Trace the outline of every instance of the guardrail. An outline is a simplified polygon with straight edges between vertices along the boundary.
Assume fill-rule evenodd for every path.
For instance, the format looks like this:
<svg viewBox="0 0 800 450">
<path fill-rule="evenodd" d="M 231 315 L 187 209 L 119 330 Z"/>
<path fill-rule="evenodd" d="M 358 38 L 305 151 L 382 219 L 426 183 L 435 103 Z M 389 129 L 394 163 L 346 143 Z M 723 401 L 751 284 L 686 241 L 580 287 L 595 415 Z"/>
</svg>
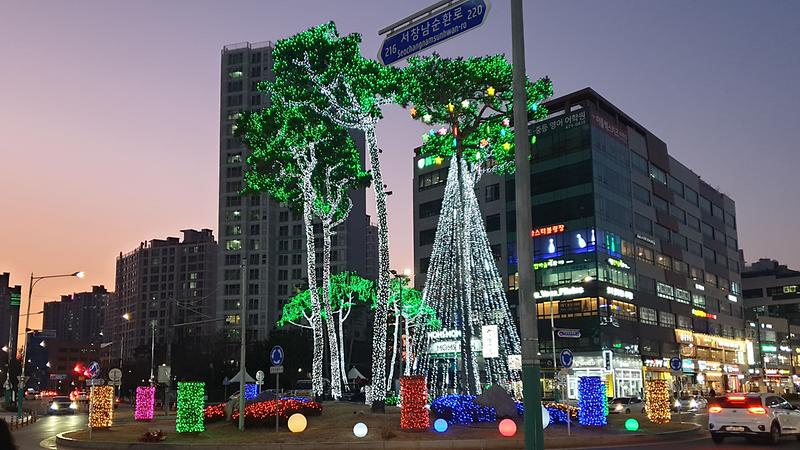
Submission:
<svg viewBox="0 0 800 450">
<path fill-rule="evenodd" d="M 25 412 L 22 417 L 11 416 L 9 421 L 5 418 L 0 419 L 6 422 L 11 430 L 18 429 L 35 422 L 38 421 L 38 416 L 35 411 L 30 412 Z"/>
</svg>

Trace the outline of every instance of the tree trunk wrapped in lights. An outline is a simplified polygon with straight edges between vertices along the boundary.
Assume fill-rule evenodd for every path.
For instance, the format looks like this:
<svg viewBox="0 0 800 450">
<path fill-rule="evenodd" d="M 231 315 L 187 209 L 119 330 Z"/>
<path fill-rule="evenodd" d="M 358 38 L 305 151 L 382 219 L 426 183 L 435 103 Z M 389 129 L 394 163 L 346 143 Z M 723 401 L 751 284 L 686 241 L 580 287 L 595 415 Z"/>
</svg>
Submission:
<svg viewBox="0 0 800 450">
<path fill-rule="evenodd" d="M 324 340 L 323 313 L 331 314 L 326 301 L 330 259 L 330 245 L 327 246 L 323 280 L 322 306 L 317 282 L 314 217 L 320 217 L 328 227 L 342 222 L 352 208 L 347 191 L 368 181 L 368 174 L 362 170 L 358 153 L 348 132 L 310 111 L 276 102 L 268 109 L 253 113 L 247 113 L 239 120 L 237 131 L 253 152 L 246 159 L 251 168 L 244 177 L 250 191 L 266 191 L 276 200 L 302 211 L 305 229 L 309 313 L 305 316 L 313 333 L 312 386 L 316 395 L 324 394 L 323 373 Z M 338 349 L 334 323 L 329 321 L 329 348 L 331 353 L 332 393 L 336 399 L 341 395 Z"/>
<path fill-rule="evenodd" d="M 441 331 L 435 332 L 429 324 L 414 336 L 415 373 L 427 375 L 430 391 L 438 395 L 454 389 L 467 394 L 479 395 L 483 384 L 496 383 L 506 386 L 520 377 L 519 369 L 509 370 L 508 357 L 521 354 L 520 342 L 486 233 L 474 188 L 484 172 L 514 173 L 514 133 L 510 119 L 512 115 L 512 72 L 510 64 L 501 56 L 447 59 L 435 55 L 412 59 L 402 74 L 402 91 L 397 100 L 410 108 L 411 117 L 427 124 L 440 124 L 422 136 L 421 156 L 432 157 L 438 165 L 449 158 L 450 167 L 425 285 L 423 301 L 432 307 L 441 322 Z M 547 111 L 538 105 L 553 92 L 549 79 L 544 78 L 534 83 L 527 82 L 529 120 L 546 118 Z M 484 325 L 496 325 L 498 332 L 498 353 L 496 357 L 478 357 L 475 351 Z M 482 358 L 483 370 L 478 366 Z"/>
<path fill-rule="evenodd" d="M 382 116 L 381 107 L 386 104 L 393 103 L 399 71 L 392 67 L 384 66 L 373 60 L 363 58 L 360 53 L 361 35 L 351 34 L 340 38 L 334 24 L 330 22 L 310 29 L 277 43 L 273 54 L 276 77 L 272 94 L 279 96 L 275 100 L 291 106 L 302 105 L 343 128 L 360 130 L 364 133 L 370 158 L 372 183 L 375 194 L 378 220 L 378 296 L 374 316 L 372 375 L 374 388 L 370 390 L 370 400 L 382 402 L 386 396 L 382 386 L 386 371 L 386 321 L 389 292 L 389 245 L 385 187 L 383 183 L 375 127 Z"/>
</svg>

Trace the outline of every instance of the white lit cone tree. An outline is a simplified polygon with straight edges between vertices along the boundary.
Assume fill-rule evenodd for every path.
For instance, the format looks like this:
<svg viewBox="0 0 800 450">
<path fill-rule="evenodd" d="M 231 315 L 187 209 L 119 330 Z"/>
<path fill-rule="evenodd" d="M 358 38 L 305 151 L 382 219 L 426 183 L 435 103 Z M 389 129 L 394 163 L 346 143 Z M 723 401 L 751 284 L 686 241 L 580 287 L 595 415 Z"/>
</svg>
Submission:
<svg viewBox="0 0 800 450">
<path fill-rule="evenodd" d="M 441 127 L 424 134 L 420 155 L 435 157 L 439 163 L 450 157 L 450 167 L 426 280 L 423 301 L 432 308 L 441 322 L 442 333 L 451 333 L 449 338 L 459 339 L 458 351 L 449 351 L 446 357 L 433 357 L 430 352 L 432 343 L 437 340 L 430 334 L 434 329 L 427 323 L 414 336 L 414 370 L 428 377 L 429 391 L 438 395 L 453 389 L 463 393 L 479 395 L 484 384 L 496 383 L 506 386 L 520 376 L 518 371 L 509 369 L 508 356 L 521 354 L 520 342 L 490 246 L 474 189 L 484 172 L 512 173 L 514 169 L 514 133 L 510 119 L 512 115 L 512 69 L 503 56 L 445 59 L 435 54 L 429 57 L 410 59 L 408 67 L 404 69 L 400 102 L 409 107 L 412 118 Z M 483 358 L 484 366 L 482 371 L 473 348 L 473 340 L 479 340 L 483 325 L 498 325 L 498 357 Z M 552 94 L 552 85 L 546 77 L 534 83 L 527 82 L 529 118 L 533 120 L 544 118 L 548 113 L 538 104 Z"/>
<path fill-rule="evenodd" d="M 378 146 L 375 135 L 375 127 L 382 117 L 381 106 L 394 102 L 399 70 L 362 57 L 360 53 L 361 36 L 355 33 L 340 38 L 334 24 L 330 22 L 313 28 L 278 42 L 273 53 L 276 80 L 273 101 L 306 107 L 341 127 L 359 130 L 365 134 L 370 161 L 373 188 L 375 193 L 378 222 L 378 298 L 374 315 L 372 370 L 373 388 L 367 401 L 383 403 L 386 394 L 381 388 L 386 372 L 386 321 L 389 292 L 389 253 L 386 194 L 381 172 Z"/>
</svg>

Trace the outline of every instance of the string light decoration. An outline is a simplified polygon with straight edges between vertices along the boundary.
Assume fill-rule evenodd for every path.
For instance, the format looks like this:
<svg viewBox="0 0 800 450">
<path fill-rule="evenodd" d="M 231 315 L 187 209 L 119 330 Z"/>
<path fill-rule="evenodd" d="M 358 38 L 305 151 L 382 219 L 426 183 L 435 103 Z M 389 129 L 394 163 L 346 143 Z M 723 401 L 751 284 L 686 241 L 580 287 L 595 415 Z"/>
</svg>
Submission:
<svg viewBox="0 0 800 450">
<path fill-rule="evenodd" d="M 206 424 L 216 422 L 225 419 L 225 403 L 219 403 L 221 404 L 207 406 L 204 411 L 204 420 Z"/>
<path fill-rule="evenodd" d="M 294 433 L 298 433 L 302 432 L 306 429 L 307 425 L 307 419 L 303 414 L 299 413 L 294 413 L 288 418 L 287 425 L 290 431 Z"/>
<path fill-rule="evenodd" d="M 359 154 L 348 131 L 302 106 L 290 107 L 284 102 L 273 102 L 268 109 L 243 114 L 237 122 L 237 133 L 251 150 L 246 162 L 250 167 L 245 176 L 247 191 L 268 193 L 274 199 L 302 212 L 306 232 L 307 274 L 316 274 L 316 246 L 313 220 L 317 216 L 321 221 L 324 237 L 322 291 L 319 291 L 316 276 L 307 276 L 311 309 L 310 322 L 313 333 L 312 386 L 316 394 L 323 395 L 322 369 L 325 340 L 322 333 L 327 330 L 330 356 L 331 392 L 335 399 L 340 398 L 343 379 L 339 337 L 332 321 L 323 328 L 322 315 L 333 317 L 329 291 L 331 240 L 332 230 L 346 219 L 352 207 L 348 190 L 366 184 L 370 177 L 361 166 Z M 279 97 L 284 94 L 277 83 L 266 82 L 261 88 Z"/>
<path fill-rule="evenodd" d="M 153 419 L 154 415 L 155 393 L 155 387 L 151 386 L 138 386 L 136 389 L 135 421 L 149 421 Z"/>
<path fill-rule="evenodd" d="M 400 380 L 401 404 L 400 427 L 402 430 L 413 431 L 420 431 L 427 430 L 429 426 L 429 411 L 426 407 L 428 396 L 426 388 L 426 379 L 422 376 L 402 376 Z"/>
<path fill-rule="evenodd" d="M 334 22 L 329 22 L 277 42 L 273 54 L 275 79 L 272 90 L 273 102 L 308 108 L 342 128 L 359 130 L 364 133 L 370 160 L 373 189 L 375 193 L 378 222 L 378 298 L 374 316 L 372 378 L 376 383 L 370 391 L 368 402 L 383 402 L 386 392 L 377 382 L 383 383 L 386 373 L 386 319 L 389 291 L 389 248 L 386 199 L 387 195 L 382 178 L 378 146 L 374 130 L 382 115 L 382 106 L 393 102 L 399 85 L 399 70 L 362 57 L 360 51 L 361 35 L 351 34 L 340 38 Z M 259 87 L 270 88 L 263 82 Z"/>
<path fill-rule="evenodd" d="M 607 425 L 607 419 L 606 415 L 607 407 L 607 403 L 605 393 L 605 386 L 600 377 L 580 377 L 578 385 L 578 421 L 580 425 L 597 427 Z"/>
<path fill-rule="evenodd" d="M 314 416 L 318 416 L 322 414 L 322 407 L 319 403 L 307 400 L 303 401 L 296 399 L 285 399 L 251 403 L 246 405 L 245 410 L 245 422 L 248 427 L 255 426 L 274 426 L 276 414 L 283 420 L 288 420 L 294 413 L 300 413 L 307 417 Z M 238 408 L 232 412 L 231 419 L 234 422 L 238 422 L 239 413 Z"/>
<path fill-rule="evenodd" d="M 514 133 L 511 121 L 513 101 L 511 65 L 501 56 L 447 59 L 435 54 L 424 58 L 413 57 L 402 73 L 403 90 L 398 100 L 405 106 L 411 105 L 411 117 L 432 125 L 431 131 L 424 135 L 419 155 L 450 160 L 450 167 L 426 280 L 423 301 L 431 306 L 442 321 L 441 328 L 457 332 L 458 346 L 459 370 L 451 371 L 450 357 L 431 353 L 437 342 L 431 335 L 432 327 L 428 326 L 414 336 L 414 354 L 419 356 L 414 369 L 428 377 L 429 389 L 439 396 L 453 389 L 469 394 L 481 394 L 481 385 L 497 383 L 507 388 L 521 377 L 520 371 L 508 367 L 508 356 L 521 354 L 519 337 L 490 246 L 474 188 L 483 172 L 510 173 L 514 171 Z M 547 117 L 546 109 L 538 105 L 552 94 L 552 85 L 546 77 L 534 83 L 526 82 L 530 121 Z M 485 359 L 483 370 L 478 365 L 478 358 L 473 349 L 484 325 L 495 325 L 500 332 L 498 338 L 499 356 Z M 437 132 L 432 128 L 441 125 Z"/>
<path fill-rule="evenodd" d="M 567 404 L 548 402 L 542 403 L 548 411 L 550 415 L 552 423 L 567 423 L 568 420 L 575 421 L 578 419 L 578 408 Z M 521 406 L 521 403 L 517 404 Z"/>
<path fill-rule="evenodd" d="M 191 432 L 203 432 L 205 429 L 204 424 L 205 382 L 178 382 L 177 405 L 176 431 L 180 433 Z"/>
<path fill-rule="evenodd" d="M 663 424 L 671 422 L 671 407 L 670 396 L 667 381 L 660 379 L 646 380 L 645 391 L 646 404 L 645 405 L 647 416 L 650 421 L 657 424 Z"/>
<path fill-rule="evenodd" d="M 254 383 L 246 383 L 245 386 L 245 400 L 248 401 L 252 400 L 256 398 L 258 394 L 258 386 Z"/>
<path fill-rule="evenodd" d="M 451 423 L 465 424 L 495 422 L 496 420 L 496 412 L 494 408 L 483 406 L 475 403 L 476 396 L 472 395 L 445 395 L 434 399 L 430 406 L 436 417 L 442 418 Z"/>
<path fill-rule="evenodd" d="M 391 345 L 392 355 L 387 378 L 387 390 L 391 390 L 399 345 L 398 340 L 401 328 L 400 324 L 401 320 L 405 338 L 403 345 L 403 352 L 405 353 L 403 375 L 411 375 L 411 352 L 410 343 L 413 335 L 411 330 L 416 330 L 419 324 L 424 321 L 430 324 L 431 328 L 438 329 L 441 325 L 441 321 L 437 318 L 433 309 L 423 301 L 422 294 L 419 290 L 408 286 L 411 281 L 406 277 L 396 277 L 391 280 L 391 288 L 389 300 L 390 304 L 389 311 L 394 318 L 394 331 Z"/>
<path fill-rule="evenodd" d="M 113 412 L 114 386 L 93 386 L 90 390 L 89 413 L 89 426 L 93 429 L 97 429 L 110 428 L 113 423 Z"/>
<path fill-rule="evenodd" d="M 375 287 L 372 281 L 361 277 L 353 272 L 341 272 L 330 275 L 330 280 L 328 284 L 329 299 L 334 320 L 338 328 L 339 356 L 340 371 L 343 377 L 343 383 L 347 383 L 345 365 L 345 356 L 343 324 L 349 317 L 353 307 L 359 303 L 365 303 L 374 309 L 376 298 Z M 283 307 L 281 316 L 276 323 L 280 326 L 292 325 L 311 330 L 311 316 L 312 312 L 310 291 L 305 289 L 292 296 Z M 328 314 L 323 310 L 323 319 L 329 326 Z"/>
</svg>

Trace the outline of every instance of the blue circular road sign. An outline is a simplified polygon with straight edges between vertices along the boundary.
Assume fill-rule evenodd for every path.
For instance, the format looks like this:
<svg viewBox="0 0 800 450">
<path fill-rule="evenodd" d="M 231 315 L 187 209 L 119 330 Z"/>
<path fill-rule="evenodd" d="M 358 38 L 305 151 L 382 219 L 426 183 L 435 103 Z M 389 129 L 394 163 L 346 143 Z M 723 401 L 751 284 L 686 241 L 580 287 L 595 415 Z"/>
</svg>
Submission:
<svg viewBox="0 0 800 450">
<path fill-rule="evenodd" d="M 87 369 L 89 376 L 93 379 L 97 377 L 100 371 L 100 365 L 98 362 L 94 361 L 89 364 L 89 365 Z"/>
<path fill-rule="evenodd" d="M 560 356 L 560 361 L 563 367 L 565 368 L 569 368 L 572 366 L 574 358 L 573 354 L 570 349 L 565 349 L 561 351 Z"/>
<path fill-rule="evenodd" d="M 270 352 L 270 360 L 273 366 L 277 366 L 281 365 L 284 359 L 284 349 L 280 346 L 274 346 Z"/>
<path fill-rule="evenodd" d="M 674 371 L 681 371 L 682 369 L 682 361 L 680 358 L 676 357 L 672 357 L 669 361 L 669 365 L 671 370 Z"/>
</svg>

